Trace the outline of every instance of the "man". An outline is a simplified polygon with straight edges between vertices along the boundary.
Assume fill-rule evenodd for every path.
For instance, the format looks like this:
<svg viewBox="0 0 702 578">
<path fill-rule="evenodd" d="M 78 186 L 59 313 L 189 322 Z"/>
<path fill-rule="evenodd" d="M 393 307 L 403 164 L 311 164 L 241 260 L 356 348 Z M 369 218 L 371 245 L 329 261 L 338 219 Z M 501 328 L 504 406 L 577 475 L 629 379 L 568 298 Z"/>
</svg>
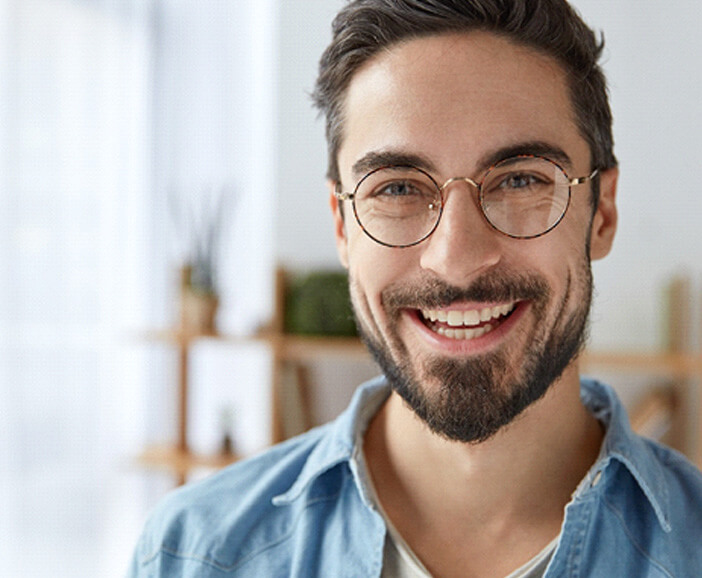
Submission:
<svg viewBox="0 0 702 578">
<path fill-rule="evenodd" d="M 333 422 L 170 496 L 152 517 L 135 556 L 134 576 L 573 576 L 626 577 L 701 575 L 702 475 L 681 456 L 632 434 L 621 406 L 611 388 L 579 378 L 577 359 L 584 343 L 592 288 L 590 262 L 609 253 L 616 227 L 615 195 L 618 171 L 612 148 L 611 119 L 603 74 L 597 63 L 602 46 L 564 0 L 354 0 L 336 17 L 333 41 L 322 58 L 315 98 L 328 123 L 330 198 L 340 259 L 349 271 L 351 294 L 360 333 L 383 369 L 384 376 L 360 388 L 347 412 Z"/>
</svg>

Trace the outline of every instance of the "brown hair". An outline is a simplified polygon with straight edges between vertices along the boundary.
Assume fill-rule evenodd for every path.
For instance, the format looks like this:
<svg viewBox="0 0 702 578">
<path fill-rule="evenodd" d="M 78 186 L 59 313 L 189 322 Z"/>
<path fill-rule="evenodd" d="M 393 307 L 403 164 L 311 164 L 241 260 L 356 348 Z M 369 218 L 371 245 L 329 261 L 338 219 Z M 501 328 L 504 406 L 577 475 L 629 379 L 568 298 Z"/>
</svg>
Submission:
<svg viewBox="0 0 702 578">
<path fill-rule="evenodd" d="M 565 0 L 351 0 L 339 13 L 332 24 L 333 40 L 320 59 L 319 72 L 313 96 L 314 103 L 326 118 L 326 133 L 329 155 L 327 177 L 339 181 L 337 155 L 343 136 L 343 103 L 348 86 L 357 70 L 381 50 L 405 40 L 444 33 L 480 30 L 498 34 L 516 43 L 535 49 L 555 59 L 567 73 L 571 99 L 579 130 L 590 146 L 592 167 L 602 170 L 616 166 L 617 162 L 613 152 L 612 121 L 605 76 L 598 63 L 604 44 Z"/>
</svg>

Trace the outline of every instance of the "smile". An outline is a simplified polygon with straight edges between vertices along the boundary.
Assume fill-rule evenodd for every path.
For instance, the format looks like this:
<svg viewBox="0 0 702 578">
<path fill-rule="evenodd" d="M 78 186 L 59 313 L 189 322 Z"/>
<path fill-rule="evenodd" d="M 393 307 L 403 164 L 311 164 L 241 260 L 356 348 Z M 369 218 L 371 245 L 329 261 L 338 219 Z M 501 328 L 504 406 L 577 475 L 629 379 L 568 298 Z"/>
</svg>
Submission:
<svg viewBox="0 0 702 578">
<path fill-rule="evenodd" d="M 462 310 L 443 309 L 439 310 L 420 310 L 420 314 L 426 326 L 436 333 L 444 337 L 457 340 L 467 340 L 476 339 L 491 331 L 504 321 L 515 310 L 516 302 L 493 307 L 488 307 L 480 309 Z"/>
</svg>

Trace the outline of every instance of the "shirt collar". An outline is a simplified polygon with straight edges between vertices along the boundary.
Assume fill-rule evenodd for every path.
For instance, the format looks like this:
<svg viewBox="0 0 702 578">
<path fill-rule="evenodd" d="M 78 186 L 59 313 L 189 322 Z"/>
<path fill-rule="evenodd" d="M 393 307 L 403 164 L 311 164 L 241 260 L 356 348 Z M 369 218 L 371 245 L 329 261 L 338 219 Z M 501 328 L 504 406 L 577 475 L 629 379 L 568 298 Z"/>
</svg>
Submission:
<svg viewBox="0 0 702 578">
<path fill-rule="evenodd" d="M 326 434 L 321 436 L 317 445 L 310 454 L 298 477 L 288 491 L 274 498 L 273 503 L 277 505 L 285 505 L 297 499 L 314 480 L 340 463 L 351 462 L 353 474 L 358 477 L 356 455 L 362 448 L 362 438 L 370 422 L 390 393 L 390 389 L 384 377 L 380 376 L 366 383 L 356 391 L 349 406 L 337 419 L 323 427 L 327 429 Z M 365 498 L 365 483 L 357 478 L 357 484 Z"/>
<path fill-rule="evenodd" d="M 598 479 L 611 463 L 616 460 L 624 466 L 636 481 L 652 507 L 662 528 L 668 533 L 671 529 L 669 520 L 670 500 L 665 476 L 659 461 L 654 458 L 651 445 L 631 431 L 625 409 L 612 388 L 593 380 L 581 379 L 581 399 L 590 412 L 606 427 L 606 433 L 600 458 L 590 472 L 591 479 Z M 314 480 L 340 463 L 349 462 L 362 496 L 368 501 L 363 469 L 359 467 L 363 436 L 371 420 L 391 392 L 386 380 L 381 376 L 359 387 L 348 408 L 333 422 L 323 427 L 327 429 L 326 434 L 319 437 L 319 442 L 310 454 L 301 472 L 289 490 L 273 499 L 275 505 L 284 505 L 296 500 Z M 587 483 L 580 486 L 586 488 L 595 484 Z"/>
<path fill-rule="evenodd" d="M 591 471 L 591 476 L 599 478 L 613 461 L 621 463 L 636 481 L 655 513 L 660 525 L 665 532 L 671 532 L 670 517 L 670 497 L 663 467 L 655 456 L 651 444 L 631 430 L 625 409 L 612 388 L 596 381 L 588 379 L 581 379 L 581 399 L 590 412 L 605 426 L 606 433 L 600 458 Z"/>
</svg>

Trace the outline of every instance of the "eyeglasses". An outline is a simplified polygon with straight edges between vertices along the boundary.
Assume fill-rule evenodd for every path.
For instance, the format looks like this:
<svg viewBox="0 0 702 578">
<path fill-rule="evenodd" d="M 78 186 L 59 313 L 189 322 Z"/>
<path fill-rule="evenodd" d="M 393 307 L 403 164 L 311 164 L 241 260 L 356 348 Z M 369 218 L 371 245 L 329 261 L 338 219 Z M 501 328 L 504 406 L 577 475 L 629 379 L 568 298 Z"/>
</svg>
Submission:
<svg viewBox="0 0 702 578">
<path fill-rule="evenodd" d="M 556 227 L 564 217 L 570 203 L 571 187 L 591 181 L 598 172 L 597 168 L 588 176 L 571 179 L 558 164 L 544 157 L 529 155 L 521 155 L 502 160 L 489 168 L 479 183 L 469 177 L 453 177 L 440 186 L 428 172 L 412 166 L 386 166 L 371 171 L 360 180 L 352 193 L 341 192 L 338 183 L 335 194 L 338 199 L 352 201 L 355 218 L 365 234 L 378 243 L 390 247 L 409 247 L 424 241 L 437 229 L 445 205 L 444 192 L 451 184 L 462 181 L 469 183 L 477 189 L 481 211 L 489 224 L 500 233 L 513 238 L 528 239 L 542 236 Z"/>
</svg>

